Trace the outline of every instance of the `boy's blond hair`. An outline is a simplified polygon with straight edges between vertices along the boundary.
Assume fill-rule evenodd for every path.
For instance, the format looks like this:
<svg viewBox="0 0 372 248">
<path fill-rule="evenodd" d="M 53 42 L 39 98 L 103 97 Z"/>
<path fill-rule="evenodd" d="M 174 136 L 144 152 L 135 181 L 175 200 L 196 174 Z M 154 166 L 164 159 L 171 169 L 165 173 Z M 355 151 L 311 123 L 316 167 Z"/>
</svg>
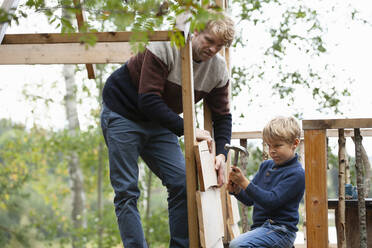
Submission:
<svg viewBox="0 0 372 248">
<path fill-rule="evenodd" d="M 291 144 L 298 138 L 299 140 L 301 133 L 301 129 L 299 124 L 295 118 L 293 117 L 288 117 L 278 116 L 270 121 L 264 128 L 263 131 L 263 140 L 267 143 L 271 141 L 283 141 L 288 143 Z"/>
<path fill-rule="evenodd" d="M 217 13 L 219 14 L 218 18 L 207 21 L 204 31 L 207 31 L 219 37 L 223 40 L 226 47 L 228 47 L 231 45 L 234 38 L 235 33 L 235 29 L 233 20 L 228 16 L 224 13 L 223 12 L 221 13 Z"/>
</svg>

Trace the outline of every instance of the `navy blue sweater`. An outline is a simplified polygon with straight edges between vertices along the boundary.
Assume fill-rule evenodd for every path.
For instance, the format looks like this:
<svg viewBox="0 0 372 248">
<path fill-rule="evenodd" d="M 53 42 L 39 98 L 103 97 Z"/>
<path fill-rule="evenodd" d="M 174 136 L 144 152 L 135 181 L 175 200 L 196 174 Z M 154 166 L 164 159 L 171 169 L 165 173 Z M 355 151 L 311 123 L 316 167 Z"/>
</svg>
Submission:
<svg viewBox="0 0 372 248">
<path fill-rule="evenodd" d="M 296 154 L 294 158 L 279 166 L 275 166 L 274 160 L 265 160 L 260 166 L 259 170 L 252 181 L 249 184 L 245 190 L 241 190 L 239 194 L 235 197 L 240 201 L 246 205 L 250 206 L 253 205 L 253 225 L 250 227 L 253 229 L 262 225 L 266 220 L 271 219 L 276 223 L 285 225 L 289 229 L 294 232 L 298 231 L 297 225 L 299 220 L 299 214 L 298 212 L 299 204 L 303 196 L 305 188 L 305 173 L 300 163 Z"/>
</svg>

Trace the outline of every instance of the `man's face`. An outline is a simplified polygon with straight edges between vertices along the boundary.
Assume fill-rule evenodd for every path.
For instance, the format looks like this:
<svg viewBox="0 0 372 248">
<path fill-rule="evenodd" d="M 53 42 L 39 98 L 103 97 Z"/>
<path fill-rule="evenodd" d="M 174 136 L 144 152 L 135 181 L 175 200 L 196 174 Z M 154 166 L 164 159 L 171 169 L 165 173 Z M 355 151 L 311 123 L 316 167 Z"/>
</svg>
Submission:
<svg viewBox="0 0 372 248">
<path fill-rule="evenodd" d="M 205 61 L 211 58 L 219 52 L 224 45 L 224 41 L 220 38 L 206 30 L 202 32 L 195 32 L 192 40 L 193 60 L 198 62 L 203 61 Z"/>
</svg>

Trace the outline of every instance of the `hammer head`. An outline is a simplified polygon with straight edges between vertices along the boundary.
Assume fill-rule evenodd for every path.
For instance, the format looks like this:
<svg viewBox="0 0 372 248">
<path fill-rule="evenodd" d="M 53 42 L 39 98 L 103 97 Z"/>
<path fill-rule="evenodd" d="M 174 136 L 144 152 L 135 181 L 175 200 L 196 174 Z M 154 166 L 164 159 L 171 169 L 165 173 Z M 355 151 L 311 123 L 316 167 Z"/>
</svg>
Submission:
<svg viewBox="0 0 372 248">
<path fill-rule="evenodd" d="M 237 166 L 238 164 L 239 153 L 241 152 L 245 154 L 247 156 L 249 155 L 248 151 L 243 147 L 238 145 L 225 144 L 224 148 L 228 151 L 230 150 L 234 150 L 235 152 L 234 161 L 234 165 Z"/>
<path fill-rule="evenodd" d="M 228 151 L 230 150 L 234 150 L 236 152 L 241 152 L 245 154 L 247 156 L 249 155 L 247 150 L 243 147 L 238 145 L 225 144 L 224 148 Z"/>
</svg>

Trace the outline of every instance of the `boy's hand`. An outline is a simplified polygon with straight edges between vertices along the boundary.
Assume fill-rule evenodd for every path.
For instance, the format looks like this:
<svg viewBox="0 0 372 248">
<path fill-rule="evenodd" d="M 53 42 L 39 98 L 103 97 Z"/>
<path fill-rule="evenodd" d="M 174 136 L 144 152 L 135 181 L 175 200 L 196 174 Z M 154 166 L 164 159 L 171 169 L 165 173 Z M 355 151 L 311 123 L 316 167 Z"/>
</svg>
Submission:
<svg viewBox="0 0 372 248">
<path fill-rule="evenodd" d="M 249 180 L 245 177 L 240 169 L 241 168 L 235 167 L 237 166 L 232 166 L 231 169 L 229 176 L 229 180 L 230 180 L 234 183 L 238 185 L 240 188 L 245 189 L 246 189 L 249 183 Z"/>
<path fill-rule="evenodd" d="M 238 193 L 242 190 L 241 189 L 238 185 L 233 182 L 234 181 L 229 180 L 227 186 L 228 191 L 231 193 L 236 194 L 234 195 L 240 194 Z"/>
<path fill-rule="evenodd" d="M 222 154 L 220 154 L 215 157 L 215 168 L 217 171 L 217 175 L 218 175 L 217 179 L 218 187 L 221 187 L 225 182 L 225 156 Z"/>
</svg>

